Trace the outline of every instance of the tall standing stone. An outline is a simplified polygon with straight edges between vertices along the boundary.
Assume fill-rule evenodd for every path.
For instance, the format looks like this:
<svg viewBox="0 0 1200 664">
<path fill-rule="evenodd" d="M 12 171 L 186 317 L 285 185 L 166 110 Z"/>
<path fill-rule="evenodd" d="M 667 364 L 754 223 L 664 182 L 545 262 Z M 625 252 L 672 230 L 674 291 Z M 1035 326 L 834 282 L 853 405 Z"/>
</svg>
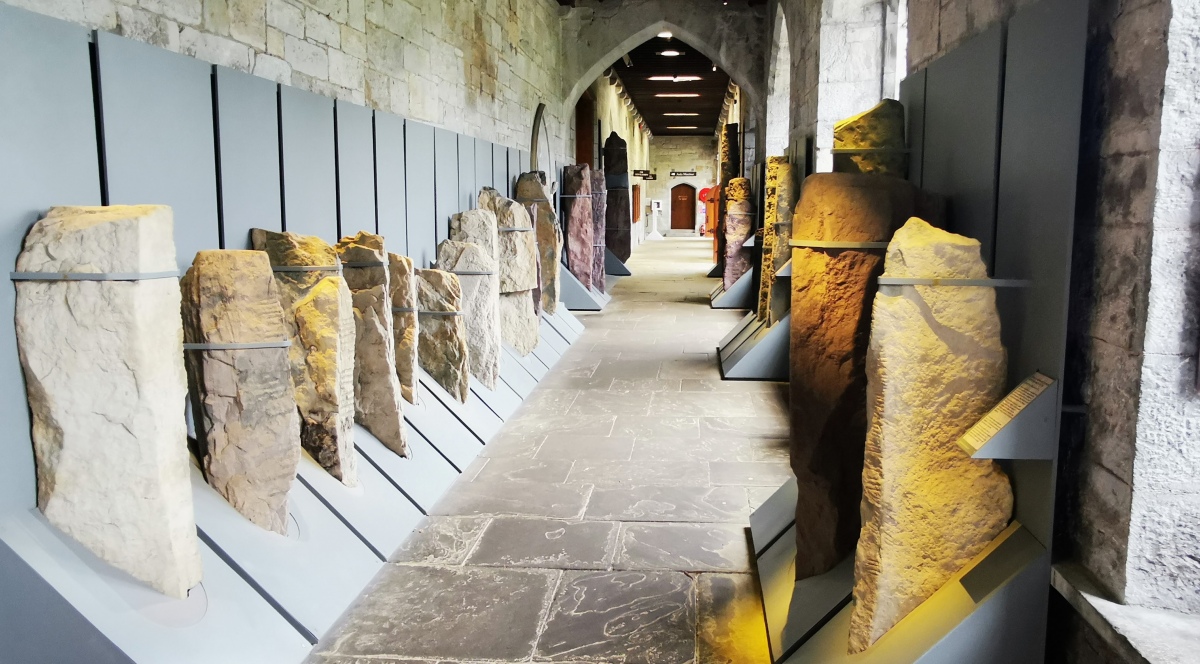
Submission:
<svg viewBox="0 0 1200 664">
<path fill-rule="evenodd" d="M 104 561 L 171 597 L 182 598 L 201 580 L 202 570 L 192 502 L 184 409 L 187 390 L 183 360 L 179 281 L 169 277 L 129 281 L 16 281 L 15 331 L 30 406 L 37 478 L 37 504 L 49 522 Z M 165 206 L 116 206 L 88 208 L 54 208 L 29 231 L 15 267 L 18 271 L 41 273 L 163 273 L 177 270 L 171 209 Z"/>
<path fill-rule="evenodd" d="M 775 197 L 777 209 L 777 220 L 775 224 L 776 247 L 772 255 L 773 266 L 772 271 L 772 279 L 768 296 L 769 314 L 768 319 L 771 326 L 780 320 L 790 311 L 791 299 L 790 279 L 781 281 L 777 274 L 792 258 L 792 252 L 787 244 L 792 236 L 794 211 L 799 187 L 795 177 L 795 170 L 791 164 L 787 164 L 782 167 Z"/>
<path fill-rule="evenodd" d="M 300 422 L 292 386 L 287 347 L 188 350 L 185 355 L 197 437 L 197 454 L 207 482 L 247 519 L 262 528 L 282 534 L 287 534 L 288 495 L 300 460 Z M 213 344 L 257 344 L 286 341 L 289 336 L 269 260 L 263 251 L 199 251 L 181 282 L 184 337 L 186 343 Z"/>
<path fill-rule="evenodd" d="M 479 193 L 478 202 L 480 208 L 492 210 L 496 215 L 499 234 L 499 280 L 500 298 L 499 311 L 501 338 L 523 356 L 528 355 L 540 342 L 538 317 L 536 312 L 534 292 L 538 282 L 538 265 L 536 237 L 531 217 L 526 209 L 514 200 L 506 198 L 493 189 L 484 187 Z"/>
<path fill-rule="evenodd" d="M 501 337 L 498 280 L 496 261 L 479 246 L 473 243 L 448 240 L 441 243 L 438 248 L 438 267 L 457 276 L 461 287 L 461 303 L 466 331 L 470 373 L 490 389 L 495 388 L 500 369 Z"/>
<path fill-rule="evenodd" d="M 532 206 L 537 239 L 540 270 L 541 309 L 552 315 L 556 312 L 559 295 L 559 279 L 560 257 L 563 245 L 563 233 L 554 210 L 550 191 L 547 187 L 545 172 L 540 171 L 522 174 L 518 179 L 516 189 L 517 201 Z"/>
<path fill-rule="evenodd" d="M 450 230 L 449 239 L 461 242 L 468 242 L 478 245 L 481 250 L 494 261 L 499 261 L 500 251 L 498 233 L 498 220 L 494 211 L 481 207 L 452 215 L 450 221 Z"/>
<path fill-rule="evenodd" d="M 627 144 L 616 132 L 611 132 L 605 141 L 603 148 L 607 196 L 606 209 L 606 224 L 605 245 L 622 263 L 628 261 L 632 250 L 632 229 Z"/>
<path fill-rule="evenodd" d="M 977 556 L 1006 527 L 1012 515 L 1013 495 L 1009 480 L 995 460 L 973 459 L 956 444 L 960 436 L 1003 397 L 1007 355 L 1000 341 L 1001 328 L 993 288 L 969 286 L 883 286 L 875 297 L 867 364 L 867 387 L 870 410 L 863 481 L 863 526 L 855 560 L 854 609 L 851 616 L 849 652 L 865 650 Z M 885 277 L 982 279 L 988 276 L 978 241 L 936 229 L 915 217 L 896 233 L 887 251 Z"/>
<path fill-rule="evenodd" d="M 901 102 L 891 99 L 883 99 L 874 108 L 836 123 L 833 130 L 834 150 L 851 150 L 855 152 L 837 153 L 833 155 L 833 172 L 872 174 L 906 177 L 908 157 L 906 150 L 905 131 L 905 111 Z"/>
<path fill-rule="evenodd" d="M 587 164 L 566 166 L 563 170 L 562 210 L 567 244 L 568 269 L 581 283 L 585 288 L 592 288 L 593 252 L 592 188 L 591 169 Z"/>
<path fill-rule="evenodd" d="M 464 404 L 468 398 L 469 378 L 467 336 L 462 313 L 462 293 L 459 279 L 453 274 L 445 271 L 417 269 L 416 274 L 418 307 L 421 320 L 419 331 L 419 365 L 449 393 Z"/>
<path fill-rule="evenodd" d="M 357 235 L 342 238 L 335 248 L 343 264 L 343 277 L 352 295 L 355 332 L 353 382 L 356 421 L 370 432 L 389 449 L 402 456 L 408 456 L 402 408 L 402 390 L 396 370 L 395 332 L 392 308 L 393 292 L 390 282 L 390 267 L 383 237 L 361 230 Z"/>
<path fill-rule="evenodd" d="M 593 287 L 600 292 L 606 292 L 605 248 L 606 250 L 605 238 L 607 195 L 605 183 L 605 171 L 601 169 L 592 169 L 592 203 L 593 239 L 593 256 L 591 282 Z"/>
<path fill-rule="evenodd" d="M 729 290 L 751 267 L 750 251 L 742 247 L 752 235 L 754 222 L 753 213 L 753 205 L 750 199 L 750 181 L 745 178 L 734 178 L 726 188 L 726 196 L 728 203 L 725 220 L 725 254 L 724 287 Z"/>
<path fill-rule="evenodd" d="M 266 252 L 275 271 L 275 277 L 292 342 L 289 352 L 295 396 L 301 420 L 301 445 L 328 472 L 348 486 L 357 486 L 357 456 L 353 445 L 355 327 L 352 295 L 340 273 L 340 263 L 334 248 L 318 237 L 251 229 L 251 238 L 254 249 Z"/>
<path fill-rule="evenodd" d="M 825 573 L 852 553 L 860 528 L 859 505 L 862 493 L 863 442 L 866 436 L 866 386 L 865 361 L 870 323 L 869 307 L 883 263 L 883 248 L 796 248 L 792 249 L 790 362 L 791 466 L 798 480 L 797 525 L 797 579 Z M 807 178 L 794 218 L 792 239 L 797 242 L 886 242 L 916 209 L 917 189 L 906 181 L 890 177 L 841 174 L 816 174 Z"/>
<path fill-rule="evenodd" d="M 760 284 L 756 316 L 759 321 L 771 323 L 772 295 L 775 284 L 775 272 L 781 264 L 779 257 L 791 254 L 787 244 L 791 234 L 779 235 L 781 220 L 787 219 L 786 229 L 790 231 L 790 216 L 793 206 L 792 168 L 786 157 L 768 157 L 766 167 L 761 255 Z"/>
<path fill-rule="evenodd" d="M 417 287 L 413 264 L 411 258 L 392 253 L 388 254 L 395 353 L 396 359 L 395 370 L 403 398 L 411 404 L 416 404 L 417 380 L 419 322 L 417 304 Z"/>
<path fill-rule="evenodd" d="M 717 194 L 717 226 L 715 234 L 715 245 L 716 261 L 723 265 L 726 253 L 726 218 L 728 203 L 728 186 L 733 179 L 738 177 L 741 171 L 740 134 L 740 128 L 738 123 L 730 123 L 723 127 L 722 139 L 720 143 L 719 161 L 719 186 Z"/>
</svg>

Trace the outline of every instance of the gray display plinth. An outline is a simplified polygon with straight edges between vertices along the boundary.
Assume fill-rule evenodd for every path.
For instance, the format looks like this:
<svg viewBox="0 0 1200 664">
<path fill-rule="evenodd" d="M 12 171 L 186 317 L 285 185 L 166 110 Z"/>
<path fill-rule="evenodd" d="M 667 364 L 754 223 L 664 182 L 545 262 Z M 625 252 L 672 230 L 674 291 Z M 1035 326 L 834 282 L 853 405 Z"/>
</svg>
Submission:
<svg viewBox="0 0 1200 664">
<path fill-rule="evenodd" d="M 503 374 L 496 382 L 495 389 L 490 389 L 473 377 L 470 380 L 470 389 L 473 395 L 491 410 L 500 419 L 506 421 L 514 414 L 521 404 L 522 397 L 503 380 Z"/>
<path fill-rule="evenodd" d="M 503 420 L 484 403 L 478 397 L 473 391 L 468 390 L 467 400 L 465 404 L 452 397 L 445 389 L 422 370 L 419 379 L 421 390 L 421 401 L 432 395 L 449 412 L 469 430 L 475 442 L 481 445 L 486 443 L 503 427 Z M 474 450 L 473 455 L 478 454 L 478 450 Z"/>
<path fill-rule="evenodd" d="M 551 317 L 543 311 L 539 321 L 539 331 L 541 339 L 560 357 L 570 348 L 570 342 L 557 329 L 551 322 Z"/>
<path fill-rule="evenodd" d="M 568 309 L 580 311 L 601 311 L 607 302 L 596 295 L 595 291 L 584 287 L 569 270 L 564 269 L 560 270 L 560 306 L 564 305 Z"/>
<path fill-rule="evenodd" d="M 617 276 L 631 276 L 631 273 L 624 263 L 618 258 L 609 249 L 605 248 L 605 271 L 606 275 Z"/>
<path fill-rule="evenodd" d="M 785 381 L 789 379 L 790 337 L 790 312 L 774 325 L 769 327 L 764 323 L 759 323 L 751 334 L 739 343 L 731 344 L 724 349 L 719 349 L 719 363 L 722 378 L 728 380 L 752 380 Z"/>
<path fill-rule="evenodd" d="M 756 301 L 756 294 L 753 287 L 754 270 L 747 270 L 728 290 L 718 287 L 711 295 L 711 307 L 715 309 L 753 309 Z"/>
<path fill-rule="evenodd" d="M 572 345 L 579 339 L 580 333 L 562 314 L 568 313 L 565 307 L 560 307 L 554 316 L 543 315 L 543 320 L 560 336 L 565 340 L 568 345 Z"/>
<path fill-rule="evenodd" d="M 540 377 L 534 375 L 521 361 L 517 353 L 504 343 L 501 358 L 501 379 L 520 395 L 523 399 L 528 397 L 539 382 Z"/>
<path fill-rule="evenodd" d="M 356 446 L 361 455 L 360 469 L 364 462 L 375 467 L 400 491 L 416 505 L 422 514 L 426 514 L 459 476 L 459 471 L 417 430 L 406 419 L 405 426 L 409 458 L 401 458 L 372 436 L 356 437 Z M 414 406 L 405 403 L 406 411 Z"/>
</svg>

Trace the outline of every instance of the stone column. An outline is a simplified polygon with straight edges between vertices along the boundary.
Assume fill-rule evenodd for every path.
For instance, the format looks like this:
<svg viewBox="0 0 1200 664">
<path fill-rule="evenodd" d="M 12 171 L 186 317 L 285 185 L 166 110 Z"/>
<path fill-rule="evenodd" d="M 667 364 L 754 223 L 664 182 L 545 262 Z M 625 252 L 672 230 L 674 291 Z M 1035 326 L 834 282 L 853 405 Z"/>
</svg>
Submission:
<svg viewBox="0 0 1200 664">
<path fill-rule="evenodd" d="M 353 445 L 354 401 L 354 358 L 355 332 L 352 295 L 340 273 L 340 262 L 334 248 L 318 237 L 251 229 L 251 238 L 254 249 L 266 252 L 275 271 L 275 278 L 292 341 L 289 352 L 295 396 L 301 419 L 301 445 L 321 466 L 348 486 L 357 486 L 357 456 Z"/>
<path fill-rule="evenodd" d="M 516 197 L 518 202 L 533 206 L 534 226 L 536 230 L 540 270 L 541 307 L 550 315 L 556 312 L 559 295 L 559 278 L 560 260 L 563 244 L 563 233 L 553 208 L 552 193 L 547 187 L 545 173 L 541 171 L 522 174 L 518 179 L 516 187 Z"/>
<path fill-rule="evenodd" d="M 725 250 L 724 287 L 729 290 L 744 273 L 751 269 L 750 252 L 743 248 L 743 244 L 752 236 L 754 223 L 753 212 L 753 205 L 750 200 L 750 181 L 745 178 L 734 178 L 726 189 L 728 204 L 724 226 Z"/>
<path fill-rule="evenodd" d="M 168 596 L 182 598 L 201 580 L 202 570 L 192 502 L 184 409 L 187 391 L 182 348 L 181 297 L 178 279 L 171 276 L 133 281 L 16 281 L 15 333 L 29 401 L 37 477 L 37 504 L 50 523 L 101 559 Z M 164 206 L 56 207 L 30 229 L 16 264 L 17 271 L 37 273 L 174 273 L 177 269 L 171 208 Z"/>
<path fill-rule="evenodd" d="M 388 253 L 390 290 L 393 315 L 393 331 L 396 361 L 395 369 L 403 398 L 411 404 L 416 404 L 417 381 L 419 321 L 417 311 L 417 288 L 412 260 L 409 257 Z"/>
<path fill-rule="evenodd" d="M 457 275 L 460 284 L 462 295 L 461 303 L 465 325 L 470 373 L 490 389 L 495 389 L 500 367 L 501 337 L 499 314 L 499 293 L 496 261 L 479 246 L 473 243 L 448 240 L 441 243 L 438 248 L 438 268 Z"/>
<path fill-rule="evenodd" d="M 956 444 L 959 438 L 1003 397 L 1007 357 L 1000 341 L 1000 322 L 993 288 L 952 286 L 883 286 L 875 296 L 867 363 L 867 398 L 870 408 L 863 475 L 862 528 L 855 560 L 854 610 L 851 615 L 849 653 L 865 650 L 974 558 L 1010 523 L 1014 496 L 1008 479 L 996 461 L 972 458 Z M 915 217 L 896 233 L 887 250 L 885 277 L 981 279 L 988 277 L 978 241 L 936 229 Z"/>
<path fill-rule="evenodd" d="M 605 171 L 601 169 L 593 169 L 591 175 L 592 195 L 593 249 L 593 262 L 591 280 L 593 287 L 600 292 L 606 292 L 605 247 L 605 239 L 607 196 L 605 181 Z"/>
<path fill-rule="evenodd" d="M 605 141 L 603 148 L 607 196 L 605 245 L 622 262 L 627 262 L 632 252 L 630 195 L 628 167 L 627 142 L 613 131 Z"/>
<path fill-rule="evenodd" d="M 538 281 L 536 236 L 531 218 L 527 210 L 517 202 L 503 196 L 493 189 L 484 187 L 479 193 L 478 206 L 495 212 L 499 234 L 499 279 L 500 301 L 499 308 L 501 338 L 523 356 L 528 355 L 540 342 L 538 321 L 533 293 Z"/>
<path fill-rule="evenodd" d="M 586 289 L 592 287 L 593 258 L 592 181 L 591 169 L 587 164 L 564 167 L 562 202 L 561 207 L 567 242 L 568 268 Z"/>
<path fill-rule="evenodd" d="M 467 338 L 462 312 L 462 293 L 460 284 L 456 275 L 440 270 L 425 270 L 417 269 L 416 273 L 418 309 L 421 320 L 419 332 L 419 359 L 421 367 L 448 392 L 463 404 L 467 401 L 469 389 L 469 379 Z"/>
<path fill-rule="evenodd" d="M 790 363 L 791 465 L 798 480 L 797 527 L 797 579 L 827 572 L 852 553 L 860 529 L 859 506 L 862 493 L 863 442 L 866 436 L 865 360 L 870 322 L 869 303 L 875 292 L 877 278 L 883 268 L 883 249 L 796 248 L 792 250 Z M 892 177 L 825 173 L 807 177 L 794 217 L 793 241 L 858 242 L 886 242 L 916 209 L 917 189 L 908 182 Z"/>
<path fill-rule="evenodd" d="M 287 535 L 288 493 L 294 481 L 300 456 L 300 425 L 286 347 L 265 348 L 188 350 L 185 355 L 197 437 L 197 456 L 207 482 L 247 519 L 265 529 Z M 269 260 L 263 251 L 200 251 L 181 282 L 184 341 L 205 344 L 255 344 L 289 340 L 289 334 Z"/>
<path fill-rule="evenodd" d="M 390 283 L 390 265 L 382 236 L 361 231 L 355 235 L 343 238 L 335 248 L 342 262 L 344 279 L 351 292 L 356 333 L 353 377 L 356 421 L 369 431 L 387 447 L 401 456 L 408 456 L 402 407 L 402 390 L 396 370 L 395 334 L 392 307 L 394 293 Z"/>
</svg>

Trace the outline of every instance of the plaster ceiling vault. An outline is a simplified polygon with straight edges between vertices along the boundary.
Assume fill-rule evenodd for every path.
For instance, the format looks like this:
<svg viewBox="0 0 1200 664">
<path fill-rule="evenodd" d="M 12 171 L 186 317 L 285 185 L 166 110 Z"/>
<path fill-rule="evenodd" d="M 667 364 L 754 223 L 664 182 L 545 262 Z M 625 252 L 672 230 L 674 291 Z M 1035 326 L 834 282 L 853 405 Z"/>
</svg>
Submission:
<svg viewBox="0 0 1200 664">
<path fill-rule="evenodd" d="M 629 52 L 626 58 L 619 59 L 612 64 L 624 87 L 652 133 L 657 136 L 686 135 L 711 135 L 715 130 L 730 79 L 728 74 L 691 46 L 676 38 L 655 37 Z M 693 81 L 651 80 L 651 77 L 699 77 Z M 658 97 L 660 94 L 698 94 L 693 98 Z M 695 113 L 695 116 L 669 116 L 664 113 Z M 665 52 L 677 52 L 677 56 L 661 55 Z M 692 129 L 674 129 L 670 127 L 695 127 Z"/>
</svg>

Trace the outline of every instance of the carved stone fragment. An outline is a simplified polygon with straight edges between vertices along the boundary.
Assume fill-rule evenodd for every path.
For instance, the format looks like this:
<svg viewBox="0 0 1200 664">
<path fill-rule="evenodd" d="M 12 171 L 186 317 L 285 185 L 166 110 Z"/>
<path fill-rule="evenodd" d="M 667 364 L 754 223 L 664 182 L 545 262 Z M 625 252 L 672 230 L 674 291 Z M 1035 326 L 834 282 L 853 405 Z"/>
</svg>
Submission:
<svg viewBox="0 0 1200 664">
<path fill-rule="evenodd" d="M 592 176 L 593 263 L 591 281 L 592 285 L 597 291 L 605 292 L 606 288 L 605 253 L 605 235 L 607 200 L 607 193 L 605 187 L 605 171 L 601 169 L 593 169 Z"/>
<path fill-rule="evenodd" d="M 517 180 L 516 195 L 519 202 L 533 206 L 539 256 L 541 298 L 541 308 L 552 315 L 556 312 L 559 295 L 559 258 L 562 252 L 563 242 L 563 233 L 554 210 L 551 192 L 546 183 L 545 172 L 538 171 L 522 174 Z"/>
<path fill-rule="evenodd" d="M 540 342 L 538 314 L 535 309 L 535 303 L 531 290 L 513 293 L 501 293 L 499 307 L 500 327 L 503 341 L 511 345 L 515 351 L 522 356 L 526 356 L 536 348 Z"/>
<path fill-rule="evenodd" d="M 357 457 L 353 443 L 354 403 L 354 354 L 355 336 L 353 300 L 345 281 L 339 274 L 339 260 L 333 247 L 318 237 L 251 229 L 252 247 L 267 253 L 273 267 L 281 305 L 290 329 L 292 344 L 289 350 L 295 396 L 301 419 L 301 445 L 328 472 L 348 486 L 357 486 Z"/>
<path fill-rule="evenodd" d="M 628 261 L 632 250 L 632 228 L 628 166 L 627 142 L 615 132 L 611 132 L 604 142 L 604 162 L 606 173 L 607 202 L 606 207 L 606 247 L 622 262 Z"/>
<path fill-rule="evenodd" d="M 791 216 L 794 206 L 793 169 L 786 157 L 769 157 L 767 161 L 764 203 L 761 261 L 761 276 L 757 314 L 758 320 L 772 324 L 786 313 L 789 294 L 784 281 L 783 298 L 776 292 L 776 272 L 790 257 L 790 250 L 786 243 L 790 240 Z M 772 317 L 772 300 L 783 300 L 783 311 Z"/>
<path fill-rule="evenodd" d="M 171 597 L 183 598 L 202 576 L 189 473 L 184 404 L 187 392 L 182 350 L 181 299 L 178 279 L 169 277 L 130 281 L 16 281 L 15 332 L 30 406 L 37 477 L 37 504 L 50 523 L 104 561 Z M 54 208 L 29 231 L 16 264 L 17 271 L 49 273 L 157 273 L 177 270 L 171 208 L 151 205 Z"/>
<path fill-rule="evenodd" d="M 354 392 L 356 420 L 388 448 L 402 456 L 408 456 L 401 401 L 402 391 L 396 370 L 394 319 L 392 309 L 393 290 L 390 283 L 390 268 L 383 237 L 361 230 L 357 235 L 343 238 L 335 248 L 343 264 L 344 279 L 352 295 L 355 326 Z"/>
<path fill-rule="evenodd" d="M 501 345 L 498 280 L 495 260 L 486 254 L 480 246 L 472 243 L 446 240 L 438 248 L 438 264 L 440 268 L 458 276 L 462 292 L 461 302 L 466 330 L 470 373 L 490 389 L 494 389 L 499 374 Z"/>
<path fill-rule="evenodd" d="M 466 331 L 462 313 L 462 293 L 459 279 L 453 274 L 439 270 L 427 270 L 417 269 L 416 273 L 417 299 L 420 317 L 418 358 L 421 367 L 449 393 L 464 404 L 468 398 L 469 384 L 469 363 Z"/>
<path fill-rule="evenodd" d="M 888 175 L 906 178 L 908 156 L 905 150 L 905 113 L 903 105 L 898 101 L 891 99 L 884 99 L 871 109 L 836 123 L 833 132 L 835 150 L 862 150 L 862 152 L 838 153 L 833 154 L 833 172 Z"/>
<path fill-rule="evenodd" d="M 562 200 L 563 220 L 566 230 L 568 268 L 586 289 L 592 286 L 593 255 L 592 184 L 591 169 L 587 164 L 566 166 L 563 170 L 563 189 Z"/>
<path fill-rule="evenodd" d="M 751 267 L 750 252 L 742 246 L 752 236 L 753 222 L 753 206 L 750 200 L 750 181 L 745 178 L 734 178 L 726 188 L 726 198 L 728 202 L 725 219 L 725 254 L 724 287 L 729 290 Z"/>
<path fill-rule="evenodd" d="M 300 422 L 293 390 L 287 347 L 265 348 L 188 350 L 185 355 L 197 437 L 197 453 L 206 481 L 246 518 L 262 528 L 286 535 L 287 531 L 288 496 L 300 457 Z M 250 344 L 288 340 L 289 336 L 269 260 L 263 251 L 199 251 L 181 282 L 184 337 L 187 343 L 220 344 Z"/>
<path fill-rule="evenodd" d="M 496 216 L 499 233 L 498 248 L 500 293 L 512 293 L 532 290 L 538 286 L 537 261 L 537 236 L 535 231 L 515 231 L 510 229 L 533 229 L 533 223 L 527 209 L 519 203 L 502 195 L 496 190 L 486 187 L 481 189 L 478 198 L 478 208 L 491 210 Z"/>
<path fill-rule="evenodd" d="M 1014 497 L 1009 480 L 995 460 L 973 459 L 957 445 L 958 438 L 1003 397 L 1006 361 L 993 288 L 968 286 L 883 286 L 875 297 L 867 366 L 867 395 L 870 411 L 863 480 L 863 526 L 855 560 L 854 610 L 851 615 L 849 653 L 864 651 L 977 555 L 1009 524 Z M 978 241 L 937 229 L 915 217 L 896 233 L 887 250 L 885 277 L 979 279 L 988 277 Z"/>
<path fill-rule="evenodd" d="M 417 312 L 417 287 L 412 260 L 408 257 L 389 252 L 388 256 L 389 264 L 394 341 L 396 358 L 395 369 L 403 398 L 411 404 L 416 404 L 419 320 Z"/>
</svg>

